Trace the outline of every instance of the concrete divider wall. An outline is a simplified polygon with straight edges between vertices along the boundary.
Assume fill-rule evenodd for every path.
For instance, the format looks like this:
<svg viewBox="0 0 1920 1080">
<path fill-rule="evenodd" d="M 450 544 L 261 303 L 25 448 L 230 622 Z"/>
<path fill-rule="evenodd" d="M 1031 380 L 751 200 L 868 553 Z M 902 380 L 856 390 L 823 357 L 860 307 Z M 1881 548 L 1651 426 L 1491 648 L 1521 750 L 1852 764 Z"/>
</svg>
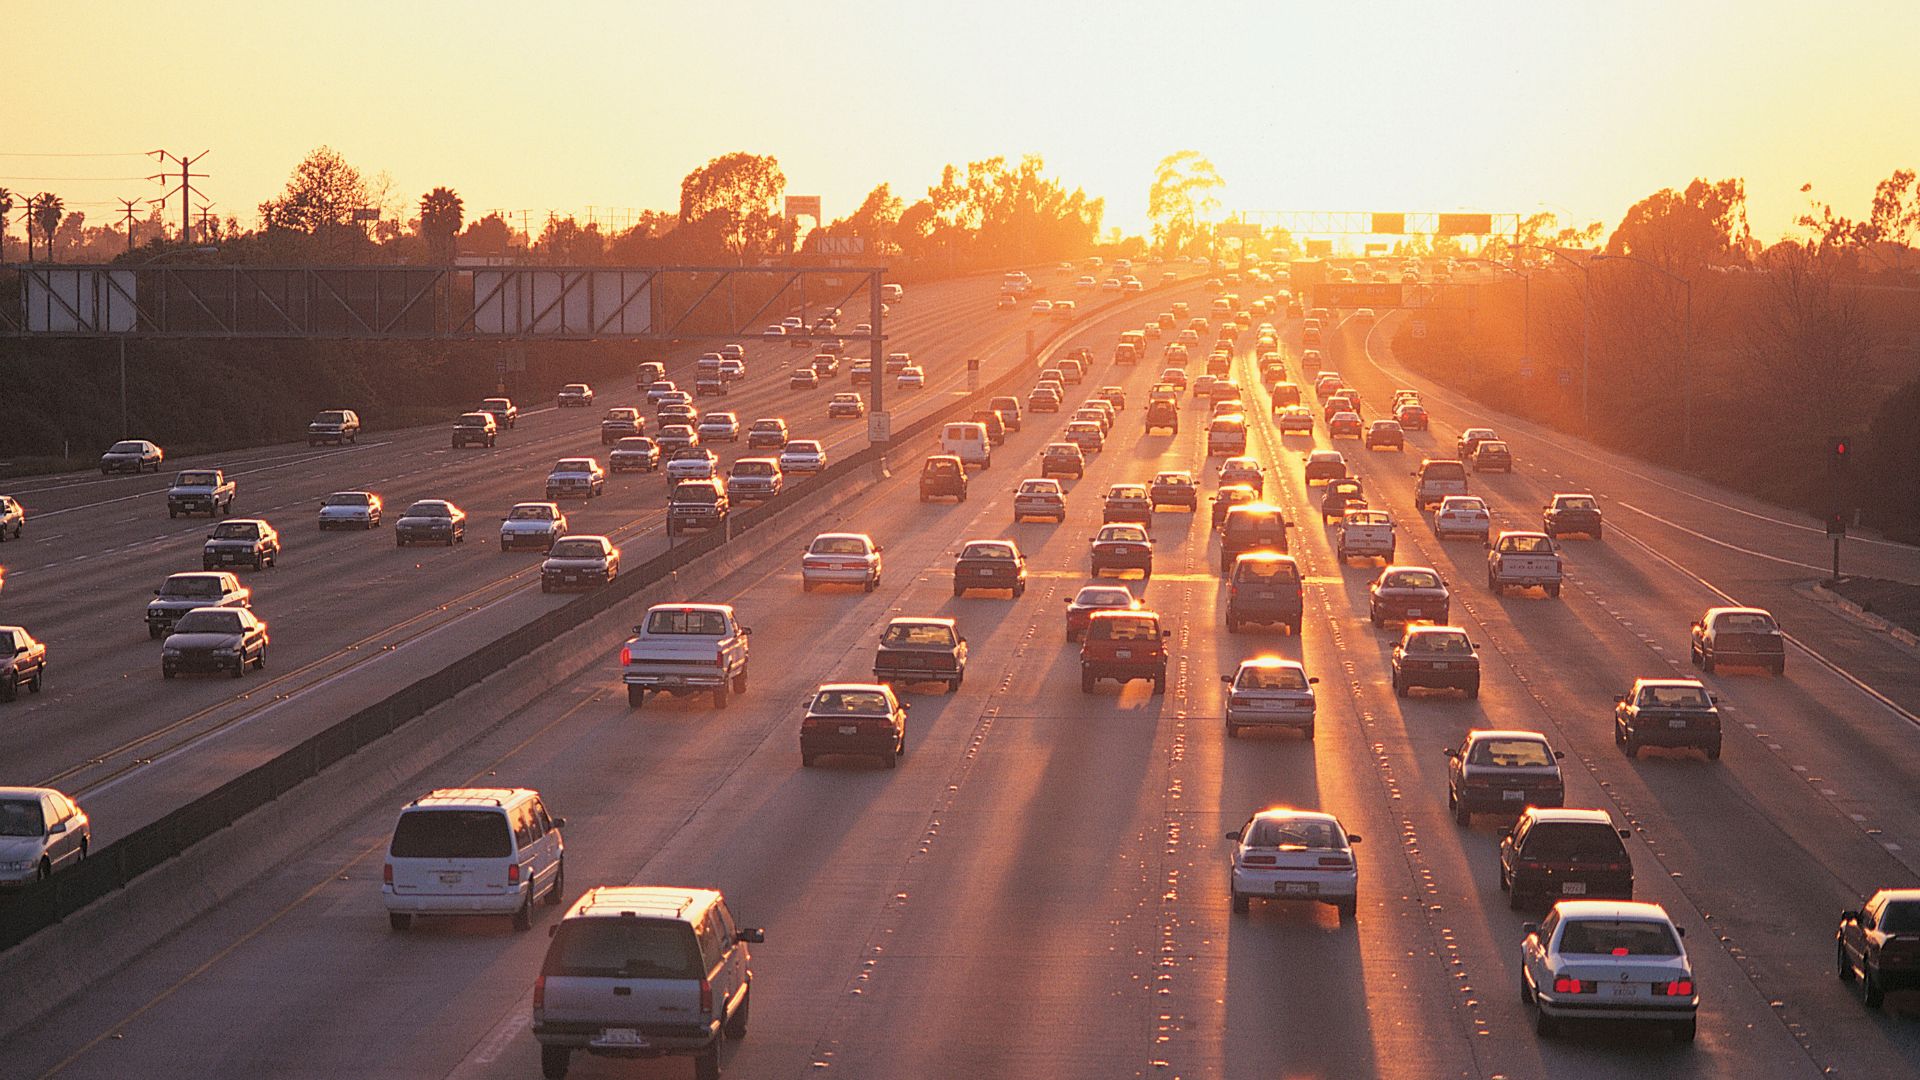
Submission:
<svg viewBox="0 0 1920 1080">
<path fill-rule="evenodd" d="M 43 930 L 124 889 L 145 875 L 478 683 L 594 621 L 599 616 L 678 579 L 678 571 L 758 531 L 768 543 L 739 545 L 721 562 L 740 565 L 785 543 L 783 530 L 768 528 L 804 506 L 823 513 L 830 505 L 814 506 L 814 499 L 863 486 L 863 475 L 890 453 L 911 453 L 943 424 L 983 406 L 990 397 L 1011 392 L 1057 349 L 1062 338 L 1087 322 L 1139 301 L 1143 294 L 1131 294 L 1090 309 L 1073 324 L 1051 324 L 1035 356 L 1022 359 L 1001 376 L 931 414 L 893 431 L 890 444 L 864 448 L 768 501 L 730 515 L 726 526 L 678 543 L 602 588 L 575 598 L 358 711 L 191 802 L 95 852 L 77 867 L 24 889 L 0 911 L 0 955 Z M 1025 336 L 1027 328 L 1016 328 L 983 348 L 988 351 Z M 710 581 L 730 571 L 718 565 L 704 568 Z M 591 663 L 604 659 L 595 649 Z"/>
</svg>

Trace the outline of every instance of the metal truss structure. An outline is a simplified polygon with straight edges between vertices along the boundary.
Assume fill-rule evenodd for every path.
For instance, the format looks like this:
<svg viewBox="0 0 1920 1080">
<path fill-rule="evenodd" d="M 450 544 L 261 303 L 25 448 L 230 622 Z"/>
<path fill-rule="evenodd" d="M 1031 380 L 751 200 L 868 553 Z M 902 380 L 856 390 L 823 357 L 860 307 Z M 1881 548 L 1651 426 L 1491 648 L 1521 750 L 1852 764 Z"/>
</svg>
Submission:
<svg viewBox="0 0 1920 1080">
<path fill-rule="evenodd" d="M 1264 230 L 1282 229 L 1296 236 L 1328 235 L 1512 235 L 1517 232 L 1521 215 L 1510 213 L 1482 213 L 1319 211 L 1245 210 L 1230 215 L 1230 221 L 1259 227 Z"/>
</svg>

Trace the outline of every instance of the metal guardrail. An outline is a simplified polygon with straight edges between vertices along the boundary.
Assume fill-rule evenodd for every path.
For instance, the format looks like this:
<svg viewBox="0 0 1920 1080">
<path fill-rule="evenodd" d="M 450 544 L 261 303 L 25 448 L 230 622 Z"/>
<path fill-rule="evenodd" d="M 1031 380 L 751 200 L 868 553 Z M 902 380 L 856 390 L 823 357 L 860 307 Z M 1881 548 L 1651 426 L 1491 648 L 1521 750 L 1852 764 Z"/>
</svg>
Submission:
<svg viewBox="0 0 1920 1080">
<path fill-rule="evenodd" d="M 575 598 L 345 718 L 200 797 L 100 849 L 73 868 L 25 888 L 0 907 L 0 953 L 55 924 L 285 794 L 461 692 L 622 603 L 702 557 L 779 518 L 784 510 L 838 488 L 837 482 L 926 437 L 953 418 L 968 415 L 993 396 L 1008 393 L 1036 370 L 1082 320 L 1072 324 L 1053 325 L 1033 357 L 1024 357 L 1007 372 L 948 405 L 895 430 L 889 444 L 868 446 L 769 500 L 729 516 L 728 526 L 676 544 L 603 588 Z M 1137 293 L 1088 310 L 1086 320 L 1139 300 Z M 985 348 L 993 349 L 1024 336 L 1027 329 L 1018 328 Z"/>
</svg>

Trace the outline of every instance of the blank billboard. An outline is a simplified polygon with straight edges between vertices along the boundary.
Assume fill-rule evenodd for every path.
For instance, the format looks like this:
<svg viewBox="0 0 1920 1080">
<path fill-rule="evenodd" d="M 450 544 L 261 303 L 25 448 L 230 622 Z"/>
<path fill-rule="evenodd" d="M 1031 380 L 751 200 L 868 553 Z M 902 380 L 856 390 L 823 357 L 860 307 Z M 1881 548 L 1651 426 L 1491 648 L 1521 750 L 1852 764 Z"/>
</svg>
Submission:
<svg viewBox="0 0 1920 1080">
<path fill-rule="evenodd" d="M 30 268 L 23 271 L 26 326 L 29 331 L 59 333 L 92 332 L 124 333 L 135 329 L 136 318 L 134 273 L 130 270 Z"/>
<path fill-rule="evenodd" d="M 548 270 L 521 268 L 473 271 L 474 329 L 476 333 L 515 336 L 579 337 L 644 335 L 651 331 L 653 273 L 641 271 Z"/>
</svg>

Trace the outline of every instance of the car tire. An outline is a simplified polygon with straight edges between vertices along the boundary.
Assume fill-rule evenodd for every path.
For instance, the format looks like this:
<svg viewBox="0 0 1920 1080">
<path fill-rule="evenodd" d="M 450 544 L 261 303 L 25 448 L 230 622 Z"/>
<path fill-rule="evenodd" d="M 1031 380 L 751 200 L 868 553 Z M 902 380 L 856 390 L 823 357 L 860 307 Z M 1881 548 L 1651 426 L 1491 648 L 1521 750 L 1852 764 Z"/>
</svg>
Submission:
<svg viewBox="0 0 1920 1080">
<path fill-rule="evenodd" d="M 1535 1032 L 1538 1037 L 1543 1039 L 1552 1037 L 1557 1031 L 1557 1022 L 1543 1010 L 1539 1010 L 1536 1002 L 1536 1011 L 1534 1023 Z"/>
<path fill-rule="evenodd" d="M 1689 651 L 1689 659 L 1690 665 L 1698 668 L 1701 663 L 1701 654 L 1699 648 L 1695 645 L 1690 644 Z"/>
<path fill-rule="evenodd" d="M 1454 799 L 1453 813 L 1455 824 L 1462 826 L 1470 826 L 1472 822 L 1472 811 L 1463 800 Z"/>
<path fill-rule="evenodd" d="M 1241 725 L 1228 721 L 1225 726 L 1226 734 L 1229 739 L 1233 739 L 1238 738 Z"/>
<path fill-rule="evenodd" d="M 1691 1043 L 1695 1041 L 1697 1033 L 1697 1018 L 1690 1017 L 1687 1019 L 1673 1023 L 1672 1030 L 1675 1041 L 1681 1043 Z"/>
<path fill-rule="evenodd" d="M 1480 692 L 1480 684 L 1476 681 L 1467 687 L 1466 691 L 1466 695 L 1469 700 L 1477 700 Z"/>
<path fill-rule="evenodd" d="M 231 677 L 237 679 L 244 677 L 246 664 L 244 655 L 235 659 L 231 672 Z"/>
<path fill-rule="evenodd" d="M 1339 922 L 1344 925 L 1357 921 L 1357 897 L 1351 899 L 1340 901 L 1335 904 Z"/>
<path fill-rule="evenodd" d="M 720 687 L 715 689 L 712 693 L 713 706 L 718 709 L 724 709 L 728 708 L 729 696 L 728 688 L 724 684 Z"/>
<path fill-rule="evenodd" d="M 1154 696 L 1161 696 L 1165 694 L 1167 685 L 1166 676 L 1163 674 L 1154 677 L 1152 692 Z"/>
<path fill-rule="evenodd" d="M 1701 666 L 1702 673 L 1711 674 L 1715 672 L 1715 661 L 1711 654 L 1707 652 L 1703 648 Z"/>
<path fill-rule="evenodd" d="M 1510 881 L 1507 873 L 1503 865 L 1497 876 L 1498 889 L 1502 892 L 1506 892 L 1510 891 Z"/>
<path fill-rule="evenodd" d="M 407 932 L 411 927 L 413 917 L 410 913 L 390 912 L 389 917 L 390 929 L 396 932 Z"/>
<path fill-rule="evenodd" d="M 872 593 L 878 585 L 878 579 L 874 578 L 869 578 L 863 584 L 863 591 L 867 593 Z"/>
<path fill-rule="evenodd" d="M 965 592 L 965 587 L 956 583 L 953 589 L 953 596 L 956 598 L 962 598 Z"/>
<path fill-rule="evenodd" d="M 960 690 L 963 680 L 962 678 L 954 678 L 946 681 L 948 692 L 956 695 Z"/>
<path fill-rule="evenodd" d="M 514 930 L 523 932 L 531 930 L 534 921 L 533 910 L 533 897 L 531 888 L 529 888 L 523 902 L 511 917 Z"/>
<path fill-rule="evenodd" d="M 1638 741 L 1630 731 L 1623 742 L 1623 751 L 1626 757 L 1631 760 L 1636 759 L 1639 755 L 1640 747 Z"/>
<path fill-rule="evenodd" d="M 727 1018 L 723 1030 L 728 1039 L 737 1040 L 745 1038 L 748 1032 L 750 1000 L 750 985 L 743 993 L 739 1006 Z"/>
<path fill-rule="evenodd" d="M 1546 586 L 1546 592 L 1549 598 L 1559 598 L 1561 594 L 1562 586 L 1557 583 Z"/>
<path fill-rule="evenodd" d="M 643 707 L 645 701 L 646 691 L 644 687 L 629 684 L 627 688 L 627 696 L 628 704 L 631 709 L 637 709 Z"/>
<path fill-rule="evenodd" d="M 1081 692 L 1084 694 L 1089 694 L 1094 692 L 1096 681 L 1096 677 L 1088 671 L 1083 670 L 1081 677 Z"/>
<path fill-rule="evenodd" d="M 1226 629 L 1229 634 L 1238 634 L 1241 628 L 1241 624 L 1239 620 L 1229 614 L 1225 623 Z"/>
<path fill-rule="evenodd" d="M 159 639 L 163 634 L 157 626 L 149 625 L 149 633 L 150 639 Z"/>
<path fill-rule="evenodd" d="M 254 662 L 256 670 L 265 671 L 265 662 L 266 650 L 264 646 L 256 657 Z"/>
<path fill-rule="evenodd" d="M 719 1080 L 721 1073 L 719 1057 L 719 1042 L 716 1040 L 698 1053 L 694 1058 L 695 1070 L 695 1080 Z"/>
<path fill-rule="evenodd" d="M 557 865 L 553 880 L 544 898 L 544 902 L 549 906 L 559 906 L 564 902 L 565 868 L 564 857 Z"/>
<path fill-rule="evenodd" d="M 1771 665 L 1771 672 L 1776 676 L 1780 676 L 1784 675 L 1785 665 L 1784 657 Z"/>
<path fill-rule="evenodd" d="M 1721 745 L 1717 743 L 1705 749 L 1705 753 L 1708 760 L 1718 760 L 1721 755 Z"/>
<path fill-rule="evenodd" d="M 1602 529 L 1597 527 L 1596 526 L 1591 535 L 1593 540 L 1597 542 L 1602 539 Z"/>
<path fill-rule="evenodd" d="M 1836 973 L 1839 980 L 1844 983 L 1850 983 L 1856 980 L 1856 973 L 1843 944 L 1836 942 Z"/>
<path fill-rule="evenodd" d="M 1026 583 L 1022 582 L 1015 585 L 1011 591 L 1013 597 L 1016 598 L 1023 596 L 1026 589 Z"/>
<path fill-rule="evenodd" d="M 1409 696 L 1409 688 L 1398 674 L 1393 674 L 1391 678 L 1392 689 L 1397 697 L 1405 698 Z"/>
<path fill-rule="evenodd" d="M 1251 896 L 1237 892 L 1233 892 L 1231 898 L 1231 907 L 1233 912 L 1243 914 L 1249 913 Z"/>
<path fill-rule="evenodd" d="M 1875 976 L 1871 967 L 1863 964 L 1862 969 L 1861 987 L 1862 1001 L 1866 1007 L 1876 1009 L 1882 1006 L 1884 998 L 1884 988 Z"/>
</svg>

